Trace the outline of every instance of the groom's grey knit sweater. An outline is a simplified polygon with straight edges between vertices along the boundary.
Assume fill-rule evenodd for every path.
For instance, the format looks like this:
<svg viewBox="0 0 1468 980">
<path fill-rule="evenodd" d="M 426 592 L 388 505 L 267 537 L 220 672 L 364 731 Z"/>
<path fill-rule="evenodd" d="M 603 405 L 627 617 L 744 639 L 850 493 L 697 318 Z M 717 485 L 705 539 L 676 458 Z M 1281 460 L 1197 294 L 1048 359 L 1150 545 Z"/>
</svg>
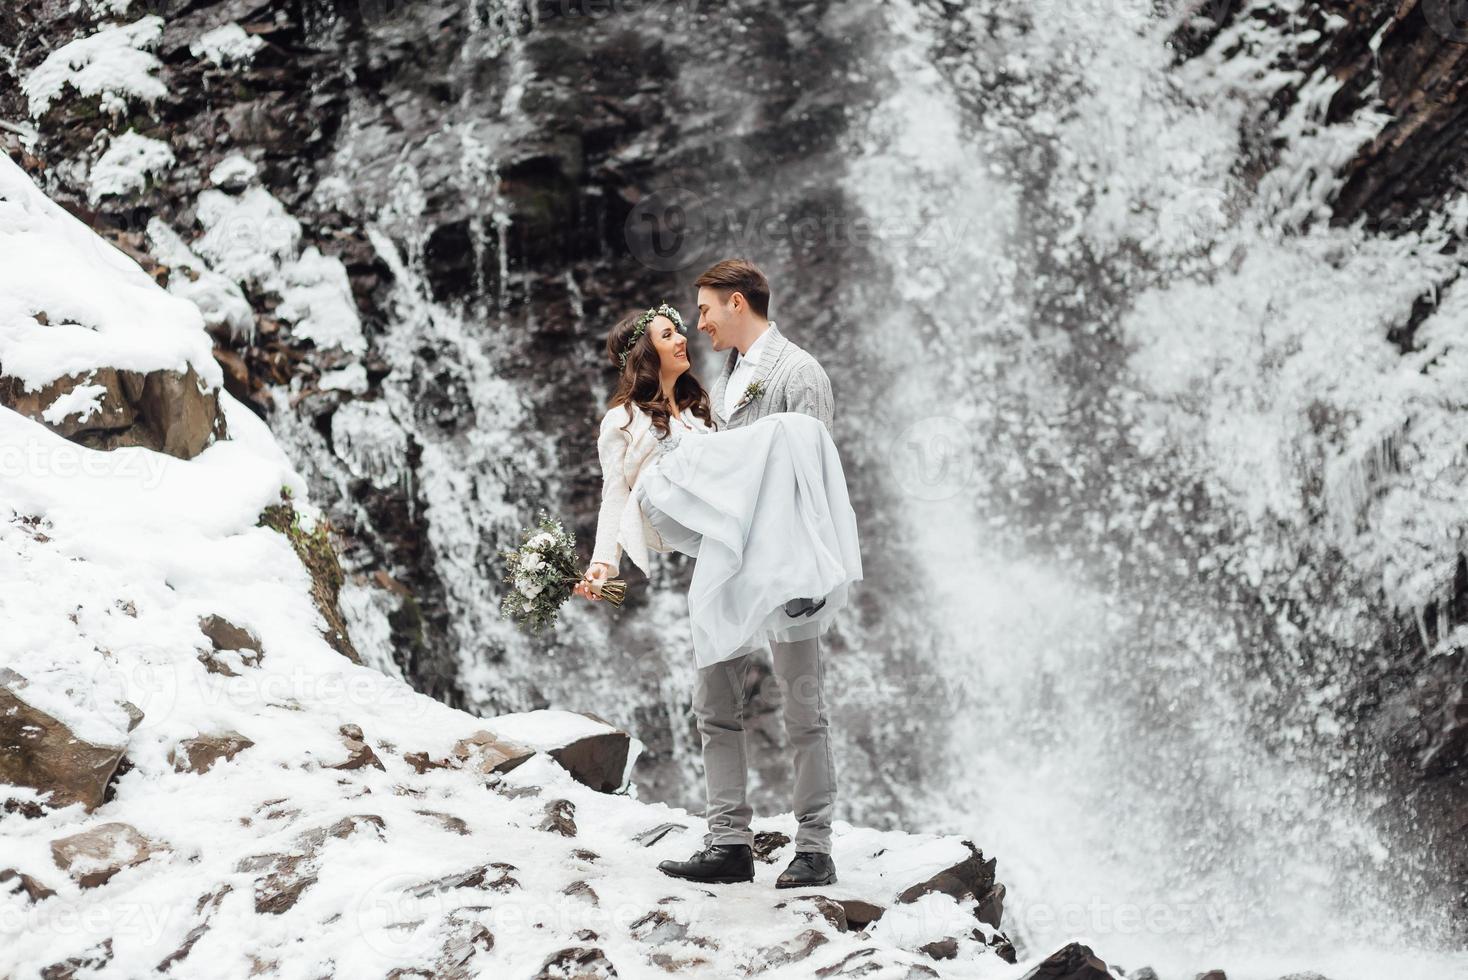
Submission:
<svg viewBox="0 0 1468 980">
<path fill-rule="evenodd" d="M 834 398 L 828 376 L 812 355 L 786 338 L 771 320 L 768 330 L 770 334 L 755 368 L 755 379 L 763 382 L 763 392 L 756 398 L 744 400 L 726 420 L 722 414 L 727 386 L 739 353 L 731 350 L 711 393 L 714 410 L 722 428 L 739 428 L 772 413 L 788 411 L 806 414 L 819 419 L 833 435 Z"/>
</svg>

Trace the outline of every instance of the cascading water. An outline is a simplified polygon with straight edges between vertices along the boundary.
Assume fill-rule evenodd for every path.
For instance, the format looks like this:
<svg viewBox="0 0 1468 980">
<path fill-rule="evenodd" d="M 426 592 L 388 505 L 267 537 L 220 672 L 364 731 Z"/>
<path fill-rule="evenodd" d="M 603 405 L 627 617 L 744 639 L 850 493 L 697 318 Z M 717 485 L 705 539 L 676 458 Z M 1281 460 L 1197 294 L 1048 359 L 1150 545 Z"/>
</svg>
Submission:
<svg viewBox="0 0 1468 980">
<path fill-rule="evenodd" d="M 1402 266 L 1408 287 L 1383 291 L 1339 271 L 1382 273 L 1415 250 L 1348 231 L 1281 232 L 1325 190 L 1291 178 L 1289 168 L 1336 162 L 1363 130 L 1314 124 L 1253 202 L 1231 175 L 1242 95 L 1224 110 L 1191 106 L 1223 72 L 1174 71 L 1162 42 L 1170 22 L 1151 13 L 1050 4 L 1011 9 L 893 4 L 885 53 L 891 89 L 871 116 L 845 186 L 878 232 L 870 250 L 888 273 L 850 295 L 870 329 L 863 343 L 884 353 L 901 379 L 883 392 L 881 423 L 863 438 L 888 447 L 886 482 L 899 506 L 931 634 L 922 670 L 946 679 L 941 697 L 913 699 L 913 713 L 942 721 L 949 753 L 920 779 L 927 821 L 970 832 L 1001 858 L 1012 893 L 1006 919 L 1029 954 L 1081 937 L 1113 961 L 1183 977 L 1224 965 L 1230 976 L 1269 980 L 1296 969 L 1364 978 L 1468 976 L 1468 960 L 1448 953 L 1454 926 L 1443 869 L 1423 843 L 1384 835 L 1382 779 L 1350 730 L 1351 688 L 1384 635 L 1366 582 L 1337 572 L 1335 593 L 1284 616 L 1242 597 L 1312 575 L 1279 563 L 1335 562 L 1303 526 L 1294 542 L 1277 537 L 1297 482 L 1320 466 L 1294 431 L 1288 403 L 1223 409 L 1244 361 L 1292 361 L 1277 383 L 1286 388 L 1335 372 L 1393 370 L 1381 323 L 1407 314 L 1424 269 Z M 1333 340 L 1365 353 L 1333 358 L 1319 336 L 1324 322 L 1339 323 Z M 1359 476 L 1335 480 L 1335 496 L 1362 500 Z M 1200 388 L 1173 392 L 1191 370 Z"/>
</svg>

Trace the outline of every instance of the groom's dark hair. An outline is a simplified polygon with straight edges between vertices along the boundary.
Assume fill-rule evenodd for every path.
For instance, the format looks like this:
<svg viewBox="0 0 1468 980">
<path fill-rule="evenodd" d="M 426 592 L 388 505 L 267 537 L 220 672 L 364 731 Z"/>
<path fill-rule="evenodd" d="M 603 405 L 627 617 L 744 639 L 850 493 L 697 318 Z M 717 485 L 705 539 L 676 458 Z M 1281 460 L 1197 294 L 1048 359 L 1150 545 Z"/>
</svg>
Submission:
<svg viewBox="0 0 1468 980">
<path fill-rule="evenodd" d="M 737 291 L 743 294 L 751 309 L 762 318 L 768 318 L 770 290 L 766 277 L 758 267 L 745 259 L 729 259 L 717 263 L 701 274 L 694 284 L 696 289 L 706 287 L 719 290 L 725 301 L 732 292 Z"/>
</svg>

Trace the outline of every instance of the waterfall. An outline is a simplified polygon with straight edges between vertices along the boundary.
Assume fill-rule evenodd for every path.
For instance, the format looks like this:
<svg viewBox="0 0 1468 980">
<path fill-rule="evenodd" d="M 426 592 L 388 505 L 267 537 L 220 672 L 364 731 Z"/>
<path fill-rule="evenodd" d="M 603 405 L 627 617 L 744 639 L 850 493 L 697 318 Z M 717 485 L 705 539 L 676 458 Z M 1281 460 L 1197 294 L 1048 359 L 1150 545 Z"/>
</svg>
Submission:
<svg viewBox="0 0 1468 980">
<path fill-rule="evenodd" d="M 1169 81 L 1164 20 L 1065 5 L 1005 11 L 984 3 L 955 12 L 921 3 L 892 3 L 885 54 L 891 87 L 867 119 L 845 185 L 878 232 L 872 247 L 886 273 L 851 295 L 870 327 L 861 340 L 898 371 L 864 449 L 891 462 L 872 478 L 888 483 L 913 560 L 929 655 L 912 669 L 941 677 L 940 695 L 911 704 L 913 714 L 942 727 L 949 750 L 916 780 L 926 821 L 969 833 L 1000 857 L 1011 892 L 1006 917 L 1025 955 L 1081 938 L 1127 968 L 1150 964 L 1170 978 L 1225 965 L 1230 979 L 1271 980 L 1293 970 L 1318 970 L 1333 978 L 1443 977 L 1464 966 L 1446 953 L 1449 915 L 1430 895 L 1433 855 L 1389 835 L 1375 816 L 1386 801 L 1351 728 L 1353 676 L 1383 635 L 1372 625 L 1370 591 L 1384 564 L 1353 543 L 1368 499 L 1401 464 L 1402 425 L 1325 463 L 1286 401 L 1315 374 L 1336 388 L 1371 376 L 1407 395 L 1420 363 L 1398 366 L 1380 325 L 1404 316 L 1423 281 L 1420 268 L 1395 289 L 1352 283 L 1344 247 L 1363 253 L 1355 274 L 1408 249 L 1354 232 L 1318 231 L 1288 240 L 1330 190 L 1325 180 L 1379 116 L 1301 137 L 1255 208 L 1226 178 L 1242 101 L 1194 112 L 1187 79 Z M 1288 551 L 1309 549 L 1318 484 L 1336 524 L 1320 547 L 1346 547 L 1364 575 L 1288 614 L 1240 598 L 1310 576 Z M 903 229 L 947 216 L 940 246 L 923 247 Z M 1244 370 L 1276 370 L 1273 390 L 1250 390 Z M 1331 90 L 1325 79 L 1301 106 L 1314 119 Z M 1353 420 L 1368 389 L 1333 396 Z M 1311 349 L 1332 323 L 1337 353 Z M 1377 291 L 1364 315 L 1342 315 Z"/>
</svg>

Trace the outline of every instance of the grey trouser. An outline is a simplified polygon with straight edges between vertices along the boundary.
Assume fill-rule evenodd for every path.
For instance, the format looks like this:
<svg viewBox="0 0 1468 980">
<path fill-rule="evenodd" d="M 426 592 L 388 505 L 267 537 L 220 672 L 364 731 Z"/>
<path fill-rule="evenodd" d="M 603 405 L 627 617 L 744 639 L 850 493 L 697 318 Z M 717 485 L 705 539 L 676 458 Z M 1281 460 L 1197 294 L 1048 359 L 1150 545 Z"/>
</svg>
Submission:
<svg viewBox="0 0 1468 980">
<path fill-rule="evenodd" d="M 833 809 L 836 789 L 835 768 L 829 740 L 829 720 L 823 692 L 824 672 L 817 636 L 800 642 L 771 644 L 773 666 L 780 693 L 787 733 L 794 755 L 793 809 L 798 823 L 794 849 L 830 853 Z M 703 845 L 754 842 L 750 826 L 752 811 L 747 799 L 747 742 L 743 724 L 745 683 L 750 653 L 699 669 L 692 702 L 702 739 L 707 804 L 705 813 L 709 827 Z"/>
<path fill-rule="evenodd" d="M 771 642 L 772 663 L 780 694 L 787 734 L 794 756 L 793 808 L 798 824 L 794 849 L 830 853 L 836 781 L 824 688 L 824 672 L 818 637 L 789 643 Z M 747 800 L 747 742 L 743 724 L 745 685 L 750 653 L 697 670 L 693 706 L 701 736 L 706 788 L 706 816 L 709 828 L 703 845 L 732 843 L 752 845 L 752 809 Z M 640 506 L 665 543 L 676 550 L 696 557 L 702 537 L 647 503 L 640 483 L 636 489 Z"/>
</svg>

